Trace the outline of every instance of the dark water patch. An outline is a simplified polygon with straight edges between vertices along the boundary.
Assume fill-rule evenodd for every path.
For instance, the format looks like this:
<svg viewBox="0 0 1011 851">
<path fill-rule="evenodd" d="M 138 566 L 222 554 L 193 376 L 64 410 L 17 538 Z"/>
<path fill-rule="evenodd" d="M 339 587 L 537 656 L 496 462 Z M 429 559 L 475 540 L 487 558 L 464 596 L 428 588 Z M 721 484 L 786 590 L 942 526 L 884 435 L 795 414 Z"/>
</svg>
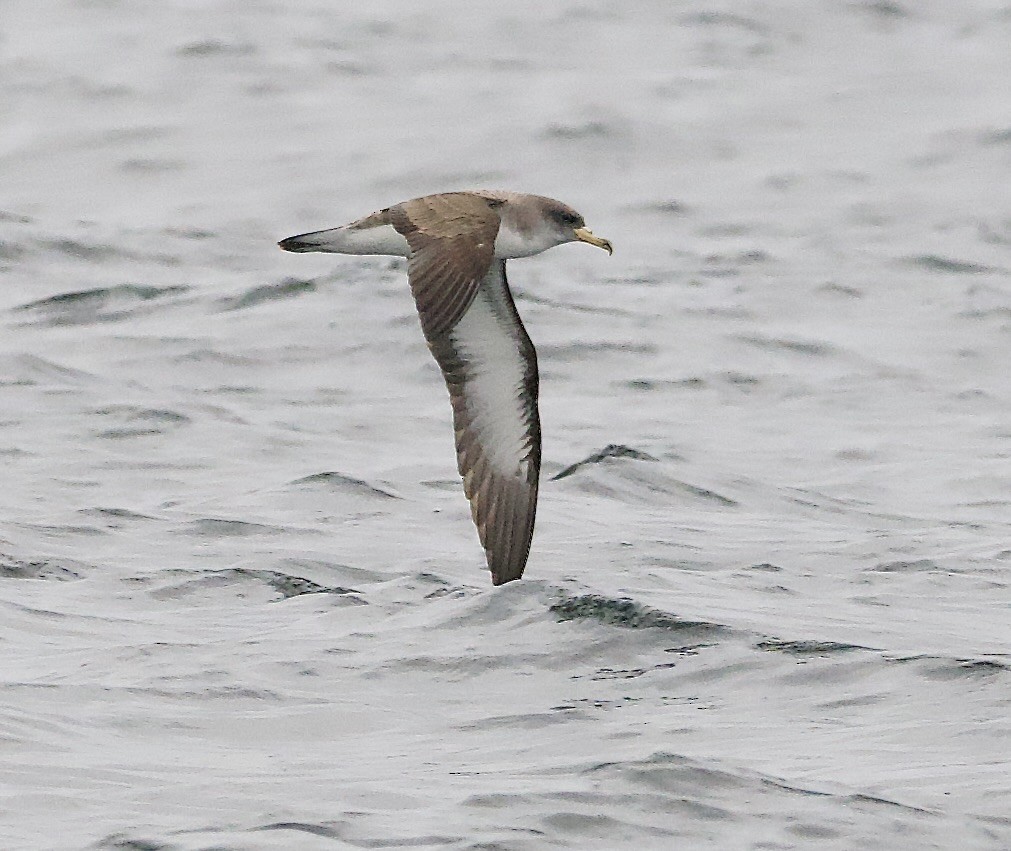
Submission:
<svg viewBox="0 0 1011 851">
<path fill-rule="evenodd" d="M 350 60 L 332 60 L 324 63 L 323 67 L 326 72 L 333 75 L 352 78 L 360 78 L 375 75 L 377 67 L 368 65 L 364 63 Z"/>
<path fill-rule="evenodd" d="M 247 290 L 239 296 L 225 298 L 220 300 L 221 309 L 228 311 L 249 308 L 266 302 L 280 300 L 315 292 L 317 288 L 314 281 L 288 277 L 278 283 L 254 287 Z"/>
<path fill-rule="evenodd" d="M 575 342 L 564 344 L 545 345 L 539 346 L 539 350 L 543 355 L 543 360 L 550 361 L 556 359 L 567 363 L 585 360 L 591 356 L 614 352 L 628 354 L 654 354 L 658 350 L 655 345 L 646 343 L 601 341 L 592 342 Z"/>
<path fill-rule="evenodd" d="M 694 212 L 693 208 L 684 202 L 674 199 L 668 199 L 651 202 L 625 205 L 623 209 L 630 214 L 641 213 L 656 213 L 673 217 L 681 217 Z"/>
<path fill-rule="evenodd" d="M 250 43 L 240 42 L 229 42 L 218 39 L 209 38 L 184 44 L 176 50 L 177 55 L 184 57 L 197 58 L 219 57 L 250 56 L 257 52 L 256 46 Z"/>
<path fill-rule="evenodd" d="M 143 174 L 154 174 L 184 170 L 188 167 L 184 161 L 165 158 L 145 157 L 134 157 L 123 160 L 118 167 L 126 173 Z"/>
<path fill-rule="evenodd" d="M 873 0 L 866 2 L 856 4 L 857 8 L 861 9 L 870 13 L 875 17 L 882 20 L 891 20 L 891 21 L 909 18 L 910 14 L 907 9 L 893 0 Z"/>
<path fill-rule="evenodd" d="M 341 823 L 336 822 L 320 823 L 292 822 L 276 822 L 249 828 L 248 832 L 277 831 L 288 831 L 313 835 L 333 839 L 340 839 L 344 832 L 335 826 Z"/>
<path fill-rule="evenodd" d="M 931 815 L 935 814 L 931 810 L 903 803 L 878 796 L 862 793 L 846 795 L 844 799 L 857 805 L 864 804 L 875 806 L 881 806 L 916 813 Z"/>
<path fill-rule="evenodd" d="M 615 668 L 605 667 L 597 669 L 591 674 L 585 676 L 576 674 L 572 679 L 588 679 L 592 681 L 636 679 L 646 674 L 661 670 L 676 668 L 677 662 L 666 662 L 648 666 L 628 668 Z M 632 700 L 630 697 L 624 700 Z"/>
<path fill-rule="evenodd" d="M 755 647 L 760 650 L 770 652 L 777 652 L 800 656 L 823 656 L 860 651 L 868 651 L 872 648 L 831 641 L 765 639 L 756 643 Z"/>
<path fill-rule="evenodd" d="M 245 704 L 267 701 L 282 703 L 286 697 L 279 692 L 264 688 L 255 688 L 233 685 L 192 688 L 186 687 L 192 682 L 189 678 L 166 676 L 161 681 L 185 684 L 178 688 L 122 686 L 102 686 L 102 691 L 106 693 L 120 693 L 168 698 L 188 702 L 199 701 L 203 706 L 205 701 L 214 701 L 241 702 Z"/>
<path fill-rule="evenodd" d="M 637 603 L 629 598 L 612 598 L 589 594 L 572 597 L 563 597 L 550 606 L 549 610 L 561 622 L 573 620 L 591 620 L 608 625 L 631 629 L 658 629 L 674 632 L 701 632 L 707 634 L 723 634 L 728 631 L 728 627 L 708 622 L 687 620 L 657 609 Z"/>
<path fill-rule="evenodd" d="M 933 272 L 957 274 L 976 274 L 996 271 L 994 268 L 973 262 L 954 259 L 934 254 L 917 255 L 907 258 L 908 262 L 917 267 Z"/>
<path fill-rule="evenodd" d="M 999 677 L 1006 677 L 1011 671 L 1011 657 L 995 658 L 950 658 L 938 656 L 919 655 L 892 659 L 897 662 L 915 664 L 926 679 L 938 682 L 944 682 L 978 680 L 989 680 Z"/>
<path fill-rule="evenodd" d="M 833 453 L 834 457 L 842 461 L 863 463 L 876 460 L 882 456 L 873 451 L 861 448 L 855 448 L 853 449 L 845 449 L 839 450 Z"/>
<path fill-rule="evenodd" d="M 26 529 L 30 529 L 44 536 L 61 541 L 76 535 L 93 536 L 98 536 L 106 534 L 106 530 L 96 528 L 92 526 L 84 526 L 65 524 L 22 523 L 18 525 Z"/>
<path fill-rule="evenodd" d="M 43 248 L 77 259 L 99 263 L 104 263 L 115 258 L 122 256 L 122 252 L 114 246 L 87 243 L 79 240 L 67 239 L 44 240 L 39 243 Z"/>
<path fill-rule="evenodd" d="M 762 383 L 762 379 L 757 376 L 731 371 L 722 373 L 718 376 L 723 382 L 737 388 L 748 390 L 758 386 Z"/>
<path fill-rule="evenodd" d="M 752 223 L 734 222 L 724 222 L 706 226 L 700 229 L 699 233 L 704 236 L 714 238 L 732 238 L 744 236 L 753 233 L 756 229 L 756 225 Z"/>
<path fill-rule="evenodd" d="M 888 693 L 882 692 L 871 694 L 866 694 L 820 702 L 819 706 L 826 710 L 834 711 L 843 710 L 848 710 L 884 704 L 890 701 L 893 698 Z"/>
<path fill-rule="evenodd" d="M 707 10 L 701 12 L 684 15 L 681 19 L 684 24 L 691 26 L 698 26 L 715 27 L 721 29 L 728 28 L 734 28 L 761 35 L 768 34 L 769 30 L 765 25 L 751 18 L 729 12 Z"/>
<path fill-rule="evenodd" d="M 402 499 L 399 495 L 375 486 L 365 481 L 331 471 L 319 473 L 293 480 L 289 485 L 308 487 L 319 487 L 345 494 L 383 499 Z"/>
<path fill-rule="evenodd" d="M 835 347 L 825 343 L 759 336 L 760 335 L 740 335 L 735 338 L 742 342 L 769 351 L 783 351 L 810 356 L 823 357 L 838 353 Z"/>
<path fill-rule="evenodd" d="M 157 520 L 157 518 L 122 508 L 102 507 L 94 507 L 86 509 L 81 509 L 79 513 L 83 515 L 92 517 L 104 523 L 107 528 L 123 528 L 131 522 L 149 522 Z"/>
<path fill-rule="evenodd" d="M 199 228 L 191 227 L 169 227 L 161 229 L 161 233 L 170 236 L 185 239 L 202 241 L 211 239 L 217 236 L 215 232 Z"/>
<path fill-rule="evenodd" d="M 543 133 L 544 138 L 551 140 L 572 142 L 594 139 L 605 139 L 615 135 L 615 128 L 605 121 L 597 120 L 590 120 L 582 122 L 560 122 L 550 124 Z"/>
<path fill-rule="evenodd" d="M 758 563 L 747 566 L 747 570 L 761 571 L 766 572 L 780 572 L 784 569 L 782 567 L 768 562 L 761 563 Z"/>
<path fill-rule="evenodd" d="M 183 286 L 172 286 L 162 287 L 146 285 L 123 284 L 114 286 L 64 293 L 27 303 L 13 308 L 16 312 L 36 314 L 48 325 L 73 325 L 120 320 L 137 312 L 137 306 L 186 292 L 190 288 Z"/>
<path fill-rule="evenodd" d="M 760 249 L 753 249 L 731 254 L 711 254 L 703 258 L 705 262 L 711 264 L 720 264 L 734 266 L 747 265 L 766 262 L 772 259 L 769 253 Z"/>
<path fill-rule="evenodd" d="M 584 466 L 597 464 L 609 458 L 631 458 L 637 460 L 650 461 L 654 462 L 660 460 L 653 456 L 625 445 L 615 444 L 608 444 L 604 448 L 565 468 L 550 479 L 552 481 L 563 479 L 573 474 Z"/>
<path fill-rule="evenodd" d="M 388 676 L 394 679 L 404 673 L 421 674 L 434 680 L 460 682 L 494 672 L 507 674 L 518 669 L 535 669 L 551 663 L 553 658 L 552 653 L 507 653 L 499 655 L 476 654 L 472 652 L 465 655 L 455 653 L 444 656 L 403 656 L 368 668 L 370 678 Z M 543 713 L 531 713 L 518 715 L 484 717 L 480 720 L 458 725 L 463 730 L 497 729 L 506 724 L 518 727 L 544 726 L 565 721 Z"/>
<path fill-rule="evenodd" d="M 675 389 L 700 390 L 708 386 L 706 379 L 694 376 L 680 379 L 653 379 L 641 378 L 616 382 L 617 386 L 626 387 L 630 389 L 647 392 L 670 388 Z"/>
<path fill-rule="evenodd" d="M 80 563 L 46 558 L 36 559 L 18 559 L 0 552 L 0 579 L 34 579 L 60 581 L 71 581 L 83 578 L 83 567 Z"/>
<path fill-rule="evenodd" d="M 691 207 L 683 202 L 673 199 L 656 203 L 650 206 L 650 209 L 656 212 L 671 216 L 685 216 L 692 212 Z"/>
<path fill-rule="evenodd" d="M 330 821 L 316 822 L 278 822 L 247 828 L 247 832 L 279 831 L 306 834 L 339 841 L 342 848 L 348 847 L 377 849 L 384 848 L 443 848 L 456 847 L 465 837 L 439 834 L 432 835 L 428 834 L 414 835 L 407 838 L 369 838 L 361 835 L 361 828 L 348 821 Z M 294 849 L 302 846 L 293 838 L 281 847 Z"/>
<path fill-rule="evenodd" d="M 700 286 L 705 283 L 698 278 L 713 279 L 721 279 L 737 277 L 741 274 L 740 270 L 733 267 L 714 266 L 697 271 L 697 278 L 693 278 L 689 283 L 693 286 Z"/>
<path fill-rule="evenodd" d="M 864 293 L 858 288 L 833 282 L 829 282 L 818 286 L 814 291 L 820 294 L 832 296 L 839 296 L 852 299 L 859 299 L 863 297 Z"/>
<path fill-rule="evenodd" d="M 185 534 L 197 537 L 215 538 L 226 537 L 240 537 L 263 534 L 273 534 L 287 530 L 269 525 L 231 519 L 217 518 L 200 518 L 186 524 L 183 529 L 177 530 L 177 534 Z"/>
<path fill-rule="evenodd" d="M 905 573 L 928 572 L 946 572 L 943 567 L 931 559 L 924 558 L 912 560 L 899 560 L 880 563 L 865 570 L 884 573 Z"/>
<path fill-rule="evenodd" d="M 424 595 L 424 599 L 429 600 L 443 598 L 464 599 L 474 596 L 474 589 L 463 586 L 458 586 L 454 587 L 440 587 Z"/>
<path fill-rule="evenodd" d="M 178 363 L 206 363 L 240 367 L 257 366 L 262 362 L 257 358 L 206 348 L 201 348 L 171 357 L 172 361 Z"/>
<path fill-rule="evenodd" d="M 640 702 L 642 698 L 626 696 L 621 698 L 613 699 L 603 699 L 583 698 L 575 699 L 566 704 L 552 707 L 552 711 L 565 713 L 567 721 L 577 717 L 581 720 L 585 720 L 593 717 L 592 710 L 599 710 L 608 711 L 630 707 Z"/>
<path fill-rule="evenodd" d="M 796 822 L 786 826 L 785 830 L 791 834 L 806 840 L 817 840 L 838 838 L 843 835 L 840 830 L 830 827 L 808 822 Z"/>
<path fill-rule="evenodd" d="M 121 439 L 166 434 L 190 423 L 190 417 L 168 409 L 153 409 L 130 405 L 118 405 L 95 410 L 93 414 L 118 422 L 117 426 L 100 431 L 97 436 L 106 439 Z"/>
<path fill-rule="evenodd" d="M 151 592 L 152 597 L 159 600 L 178 599 L 193 595 L 204 595 L 208 590 L 218 588 L 235 589 L 237 596 L 243 596 L 242 588 L 250 586 L 265 587 L 276 593 L 281 600 L 307 595 L 324 594 L 344 597 L 350 605 L 367 605 L 366 601 L 358 597 L 355 589 L 321 584 L 307 578 L 272 570 L 237 567 L 218 570 L 203 571 L 184 569 L 167 570 L 158 574 L 159 579 L 177 580 L 166 586 L 159 587 Z M 151 577 L 142 577 L 141 584 L 150 584 Z"/>
<path fill-rule="evenodd" d="M 602 277 L 595 279 L 595 285 L 606 288 L 617 286 L 649 287 L 669 284 L 674 280 L 670 272 L 666 270 L 658 270 L 654 271 L 644 271 L 637 274 L 618 277 Z"/>
<path fill-rule="evenodd" d="M 716 569 L 722 570 L 723 566 L 709 562 L 655 555 L 641 557 L 640 564 L 670 570 L 695 571 L 704 571 Z M 630 541 L 621 543 L 626 546 L 635 546 Z"/>
<path fill-rule="evenodd" d="M 572 714 L 561 713 L 553 710 L 545 712 L 536 712 L 508 715 L 491 715 L 483 717 L 479 720 L 462 724 L 457 727 L 462 731 L 477 731 L 486 730 L 490 731 L 529 730 L 542 729 L 567 724 L 576 719 Z"/>
<path fill-rule="evenodd" d="M 131 837 L 124 833 L 116 833 L 99 840 L 90 847 L 100 851 L 178 851 L 182 846 L 151 839 Z"/>
<path fill-rule="evenodd" d="M 262 569 L 233 568 L 219 572 L 241 578 L 250 578 L 262 582 L 277 591 L 285 599 L 311 594 L 326 594 L 345 595 L 358 593 L 355 589 L 333 586 L 325 586 L 303 577 Z M 359 599 L 360 604 L 366 605 L 365 601 Z"/>
<path fill-rule="evenodd" d="M 170 125 L 148 124 L 135 124 L 126 126 L 117 126 L 106 131 L 102 136 L 103 141 L 110 143 L 137 142 L 149 141 L 162 138 L 172 133 L 173 129 Z"/>
<path fill-rule="evenodd" d="M 987 146 L 1011 144 L 1011 127 L 988 130 L 979 136 L 980 143 Z"/>
</svg>

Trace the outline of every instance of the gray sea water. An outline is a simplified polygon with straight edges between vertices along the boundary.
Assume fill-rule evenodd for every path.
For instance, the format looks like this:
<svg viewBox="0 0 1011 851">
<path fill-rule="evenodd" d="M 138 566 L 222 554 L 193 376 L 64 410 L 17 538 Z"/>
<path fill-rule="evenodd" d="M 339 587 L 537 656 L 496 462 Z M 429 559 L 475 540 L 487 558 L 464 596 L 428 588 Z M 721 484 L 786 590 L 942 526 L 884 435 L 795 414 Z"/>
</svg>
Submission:
<svg viewBox="0 0 1011 851">
<path fill-rule="evenodd" d="M 1005 0 L 865 2 L 604 2 L 278 2 L 274 0 L 2 0 L 0 25 L 0 848 L 156 851 L 372 848 L 491 849 L 1011 849 L 1011 50 L 1011 5 Z M 577 244 L 509 265 L 512 285 L 541 362 L 545 481 L 527 579 L 493 590 L 457 478 L 446 390 L 422 340 L 400 260 L 283 255 L 274 243 L 427 192 L 484 187 L 536 192 L 566 200 L 617 247 L 613 258 Z"/>
</svg>

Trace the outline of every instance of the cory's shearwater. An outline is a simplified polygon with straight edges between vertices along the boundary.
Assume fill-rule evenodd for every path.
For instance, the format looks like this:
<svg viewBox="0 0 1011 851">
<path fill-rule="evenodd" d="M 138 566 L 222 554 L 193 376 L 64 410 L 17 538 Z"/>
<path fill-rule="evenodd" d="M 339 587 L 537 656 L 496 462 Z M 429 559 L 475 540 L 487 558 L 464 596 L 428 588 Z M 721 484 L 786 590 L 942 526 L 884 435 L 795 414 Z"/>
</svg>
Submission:
<svg viewBox="0 0 1011 851">
<path fill-rule="evenodd" d="M 505 260 L 534 255 L 560 244 L 579 240 L 612 252 L 611 243 L 587 231 L 582 215 L 563 203 L 543 196 L 497 191 L 465 191 L 431 195 L 399 203 L 341 227 L 293 236 L 278 243 L 285 251 L 406 256 L 409 281 L 427 343 L 444 375 L 453 408 L 458 466 L 495 586 L 521 577 L 527 560 L 534 526 L 541 455 L 536 352 L 515 308 L 506 277 Z"/>
</svg>

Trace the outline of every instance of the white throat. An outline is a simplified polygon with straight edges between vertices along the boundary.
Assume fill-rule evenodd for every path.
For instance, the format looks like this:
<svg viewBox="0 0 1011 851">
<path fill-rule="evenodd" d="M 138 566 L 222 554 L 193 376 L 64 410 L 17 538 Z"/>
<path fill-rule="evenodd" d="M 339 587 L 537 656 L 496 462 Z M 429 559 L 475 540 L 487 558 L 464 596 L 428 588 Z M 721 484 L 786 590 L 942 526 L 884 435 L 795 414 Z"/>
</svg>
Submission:
<svg viewBox="0 0 1011 851">
<path fill-rule="evenodd" d="M 559 239 L 556 233 L 548 228 L 538 228 L 529 233 L 524 234 L 510 227 L 506 221 L 502 221 L 496 238 L 494 255 L 498 259 L 508 259 L 532 256 L 560 244 L 564 241 Z"/>
</svg>

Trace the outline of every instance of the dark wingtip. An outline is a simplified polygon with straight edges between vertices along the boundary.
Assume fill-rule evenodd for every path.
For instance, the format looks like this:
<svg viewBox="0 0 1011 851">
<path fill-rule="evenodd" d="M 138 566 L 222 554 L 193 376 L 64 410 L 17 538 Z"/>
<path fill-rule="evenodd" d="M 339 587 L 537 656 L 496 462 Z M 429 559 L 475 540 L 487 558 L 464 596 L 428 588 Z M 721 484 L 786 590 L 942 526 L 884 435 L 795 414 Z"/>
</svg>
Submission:
<svg viewBox="0 0 1011 851">
<path fill-rule="evenodd" d="M 283 250 L 291 252 L 296 252 L 301 250 L 302 243 L 299 242 L 298 237 L 289 237 L 278 242 L 278 246 Z"/>
<path fill-rule="evenodd" d="M 521 567 L 518 572 L 514 569 L 510 571 L 497 570 L 491 572 L 492 583 L 495 587 L 514 581 L 521 579 L 523 572 L 523 567 Z"/>
</svg>

